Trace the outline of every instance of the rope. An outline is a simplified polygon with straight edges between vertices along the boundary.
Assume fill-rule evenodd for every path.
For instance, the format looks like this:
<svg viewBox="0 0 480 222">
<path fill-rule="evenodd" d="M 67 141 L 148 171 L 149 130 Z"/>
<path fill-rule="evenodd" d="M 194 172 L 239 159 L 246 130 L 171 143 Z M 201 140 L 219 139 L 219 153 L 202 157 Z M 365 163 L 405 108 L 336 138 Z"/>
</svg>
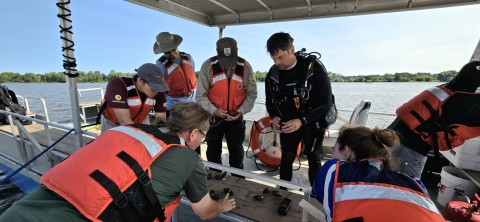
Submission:
<svg viewBox="0 0 480 222">
<path fill-rule="evenodd" d="M 72 51 L 71 52 L 75 51 L 73 48 L 75 44 L 74 44 L 73 40 L 70 39 L 63 36 L 63 35 L 68 36 L 68 33 L 72 35 L 73 35 L 72 28 L 71 24 L 69 27 L 64 27 L 61 25 L 59 25 L 60 29 L 60 33 L 62 34 L 60 38 L 64 41 L 66 46 L 62 46 L 62 52 L 67 51 L 67 53 L 63 53 L 64 60 L 63 61 L 63 69 L 67 70 L 63 73 L 69 77 L 74 78 L 78 76 L 79 74 L 75 72 L 77 71 L 75 67 L 77 66 L 76 61 L 77 60 L 73 57 L 68 56 L 68 51 Z M 66 1 L 68 2 L 62 3 L 56 3 L 57 7 L 59 7 L 60 8 L 62 12 L 67 12 L 63 14 L 57 14 L 57 17 L 71 23 L 73 21 L 67 17 L 72 15 L 71 14 L 71 10 L 70 10 L 64 6 L 70 4 L 70 0 Z M 75 73 L 75 74 L 68 73 L 66 71 L 69 71 Z"/>
<path fill-rule="evenodd" d="M 10 174 L 0 181 L 0 184 L 2 184 L 7 181 L 13 176 L 19 172 L 24 168 L 30 164 L 34 161 L 39 157 L 45 153 L 49 150 L 59 142 L 63 139 L 75 129 L 72 129 L 69 131 L 58 140 L 56 141 L 51 145 L 43 151 L 33 158 L 16 170 L 14 172 Z"/>
</svg>

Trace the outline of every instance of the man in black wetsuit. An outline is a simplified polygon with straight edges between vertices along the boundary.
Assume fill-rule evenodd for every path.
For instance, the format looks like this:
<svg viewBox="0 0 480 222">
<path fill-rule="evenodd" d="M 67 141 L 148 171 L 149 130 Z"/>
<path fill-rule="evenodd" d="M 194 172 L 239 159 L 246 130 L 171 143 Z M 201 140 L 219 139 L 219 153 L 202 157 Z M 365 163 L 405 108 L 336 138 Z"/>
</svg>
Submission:
<svg viewBox="0 0 480 222">
<path fill-rule="evenodd" d="M 309 168 L 308 173 L 311 186 L 321 165 L 322 151 L 322 145 L 325 131 L 328 126 L 325 122 L 325 116 L 332 106 L 332 93 L 329 78 L 325 67 L 315 59 L 306 58 L 295 54 L 295 48 L 293 45 L 293 38 L 287 33 L 280 32 L 274 34 L 268 39 L 266 48 L 274 62 L 266 77 L 266 85 L 265 89 L 266 97 L 266 107 L 276 132 L 280 133 L 280 140 L 282 153 L 280 171 L 280 178 L 289 182 L 292 178 L 292 165 L 296 157 L 297 149 L 300 142 L 303 141 L 304 147 L 304 152 L 308 159 Z"/>
</svg>

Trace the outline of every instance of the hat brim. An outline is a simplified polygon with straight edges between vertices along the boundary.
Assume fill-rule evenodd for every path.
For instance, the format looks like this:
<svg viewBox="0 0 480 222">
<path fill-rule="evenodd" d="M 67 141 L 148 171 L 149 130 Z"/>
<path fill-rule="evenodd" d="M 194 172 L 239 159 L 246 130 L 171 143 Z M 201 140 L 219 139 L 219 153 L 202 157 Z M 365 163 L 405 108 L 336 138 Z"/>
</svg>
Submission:
<svg viewBox="0 0 480 222">
<path fill-rule="evenodd" d="M 155 92 L 159 93 L 160 92 L 165 92 L 169 90 L 169 88 L 165 81 L 147 81 L 147 83 L 151 89 Z"/>
<path fill-rule="evenodd" d="M 172 34 L 174 38 L 174 43 L 168 46 L 163 47 L 163 49 L 156 41 L 154 44 L 153 49 L 155 54 L 158 54 L 170 51 L 176 48 L 180 45 L 183 40 L 184 39 L 180 36 L 175 34 Z"/>
<path fill-rule="evenodd" d="M 237 65 L 238 56 L 237 58 L 237 56 L 223 57 L 218 56 L 218 60 L 221 67 L 231 67 Z"/>
</svg>

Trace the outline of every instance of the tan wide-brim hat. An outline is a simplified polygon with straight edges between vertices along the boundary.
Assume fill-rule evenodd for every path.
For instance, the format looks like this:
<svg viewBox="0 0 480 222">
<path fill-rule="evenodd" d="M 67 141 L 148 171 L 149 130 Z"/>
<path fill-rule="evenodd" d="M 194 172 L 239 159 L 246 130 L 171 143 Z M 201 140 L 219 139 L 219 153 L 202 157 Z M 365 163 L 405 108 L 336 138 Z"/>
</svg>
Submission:
<svg viewBox="0 0 480 222">
<path fill-rule="evenodd" d="M 156 37 L 156 41 L 154 44 L 153 49 L 155 54 L 159 54 L 161 53 L 168 52 L 175 49 L 180 45 L 183 40 L 181 36 L 167 32 L 160 32 Z"/>
</svg>

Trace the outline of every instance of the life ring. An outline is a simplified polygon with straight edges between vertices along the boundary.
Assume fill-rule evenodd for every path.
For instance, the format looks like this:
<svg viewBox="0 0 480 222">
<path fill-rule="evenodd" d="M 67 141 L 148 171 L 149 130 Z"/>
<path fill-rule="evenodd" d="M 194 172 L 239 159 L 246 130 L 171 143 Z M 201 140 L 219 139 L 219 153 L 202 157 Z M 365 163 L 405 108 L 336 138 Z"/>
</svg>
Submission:
<svg viewBox="0 0 480 222">
<path fill-rule="evenodd" d="M 253 153 L 260 161 L 266 165 L 277 168 L 281 166 L 281 151 L 280 147 L 279 140 L 274 139 L 278 144 L 273 147 L 269 145 L 262 148 L 260 144 L 259 139 L 261 132 L 267 128 L 271 128 L 272 119 L 268 115 L 255 122 L 252 127 L 250 134 L 250 144 Z M 297 158 L 301 150 L 301 144 L 300 142 L 297 151 Z M 272 128 L 272 133 L 276 133 L 273 130 Z"/>
</svg>

